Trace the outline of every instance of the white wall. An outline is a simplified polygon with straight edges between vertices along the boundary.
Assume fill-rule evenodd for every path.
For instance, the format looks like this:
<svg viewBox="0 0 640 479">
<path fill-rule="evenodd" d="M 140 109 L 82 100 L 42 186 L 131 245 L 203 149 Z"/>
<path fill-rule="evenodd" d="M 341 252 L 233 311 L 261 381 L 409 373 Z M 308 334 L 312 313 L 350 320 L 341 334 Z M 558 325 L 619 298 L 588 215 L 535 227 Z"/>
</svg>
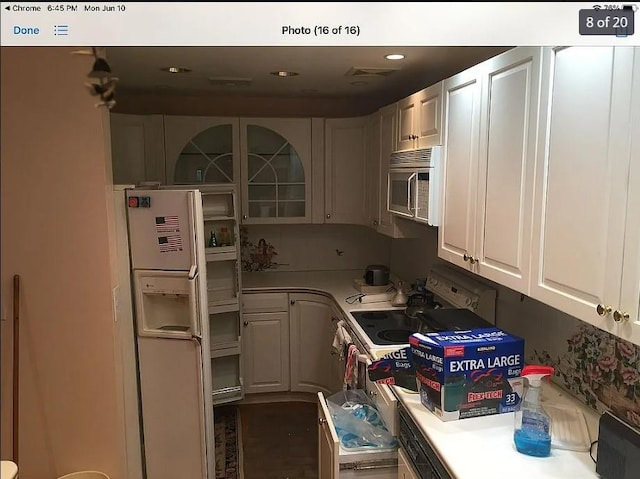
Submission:
<svg viewBox="0 0 640 479">
<path fill-rule="evenodd" d="M 51 479 L 73 471 L 92 469 L 104 471 L 114 479 L 124 478 L 124 439 L 121 401 L 115 363 L 112 288 L 117 283 L 111 176 L 108 123 L 105 110 L 96 108 L 84 85 L 92 65 L 92 57 L 71 55 L 72 48 L 31 48 L 3 47 L 1 89 L 1 214 L 2 292 L 5 300 L 11 299 L 13 274 L 21 276 L 19 458 L 12 458 L 19 463 L 20 479 Z M 2 395 L 1 454 L 3 459 L 12 457 L 11 429 L 12 401 L 11 322 L 2 322 Z"/>
</svg>

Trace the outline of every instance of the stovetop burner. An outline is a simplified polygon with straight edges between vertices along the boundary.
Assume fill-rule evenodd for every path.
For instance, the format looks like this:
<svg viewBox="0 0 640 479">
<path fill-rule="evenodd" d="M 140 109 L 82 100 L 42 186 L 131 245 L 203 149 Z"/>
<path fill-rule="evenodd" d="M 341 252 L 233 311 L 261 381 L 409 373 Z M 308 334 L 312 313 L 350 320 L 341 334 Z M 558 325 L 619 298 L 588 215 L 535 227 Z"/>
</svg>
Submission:
<svg viewBox="0 0 640 479">
<path fill-rule="evenodd" d="M 410 337 L 415 331 L 410 330 L 406 329 L 391 329 L 387 330 L 383 330 L 378 332 L 376 337 L 384 341 L 389 341 L 390 344 L 404 344 L 408 343 Z"/>
<path fill-rule="evenodd" d="M 376 345 L 386 345 L 407 344 L 409 335 L 420 330 L 420 320 L 416 318 L 408 318 L 403 310 L 389 310 L 387 311 L 355 311 L 351 313 L 360 327 L 364 330 L 371 342 Z"/>
<path fill-rule="evenodd" d="M 410 317 L 406 315 L 404 310 L 352 311 L 352 315 L 374 345 L 393 345 L 408 344 L 408 339 L 410 335 L 417 332 L 424 333 L 454 330 L 462 330 L 487 327 L 491 325 L 469 310 L 452 308 L 434 308 L 421 312 L 417 312 L 416 317 Z"/>
<path fill-rule="evenodd" d="M 388 314 L 388 312 L 384 311 L 369 311 L 371 312 L 366 312 L 362 313 L 362 318 L 368 320 L 374 320 L 383 319 L 387 318 Z"/>
</svg>

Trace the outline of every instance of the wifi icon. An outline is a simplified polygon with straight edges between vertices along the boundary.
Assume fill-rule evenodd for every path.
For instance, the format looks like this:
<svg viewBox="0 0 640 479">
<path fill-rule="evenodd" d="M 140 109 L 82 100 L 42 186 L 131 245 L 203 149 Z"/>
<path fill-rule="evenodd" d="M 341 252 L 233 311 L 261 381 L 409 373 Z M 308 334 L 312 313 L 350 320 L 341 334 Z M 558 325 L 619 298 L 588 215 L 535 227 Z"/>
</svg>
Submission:
<svg viewBox="0 0 640 479">
<path fill-rule="evenodd" d="M 600 5 L 593 5 L 592 9 L 597 11 L 601 9 L 603 7 Z"/>
</svg>

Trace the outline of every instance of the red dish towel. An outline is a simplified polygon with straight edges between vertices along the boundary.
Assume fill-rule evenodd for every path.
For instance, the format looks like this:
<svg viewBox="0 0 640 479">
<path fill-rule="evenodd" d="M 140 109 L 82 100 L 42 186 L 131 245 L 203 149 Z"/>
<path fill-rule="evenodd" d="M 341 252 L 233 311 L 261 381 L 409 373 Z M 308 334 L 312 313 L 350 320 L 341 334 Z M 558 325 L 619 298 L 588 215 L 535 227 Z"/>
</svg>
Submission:
<svg viewBox="0 0 640 479">
<path fill-rule="evenodd" d="M 357 389 L 357 364 L 359 352 L 357 348 L 354 344 L 350 344 L 348 348 L 345 371 L 343 386 L 343 389 Z"/>
</svg>

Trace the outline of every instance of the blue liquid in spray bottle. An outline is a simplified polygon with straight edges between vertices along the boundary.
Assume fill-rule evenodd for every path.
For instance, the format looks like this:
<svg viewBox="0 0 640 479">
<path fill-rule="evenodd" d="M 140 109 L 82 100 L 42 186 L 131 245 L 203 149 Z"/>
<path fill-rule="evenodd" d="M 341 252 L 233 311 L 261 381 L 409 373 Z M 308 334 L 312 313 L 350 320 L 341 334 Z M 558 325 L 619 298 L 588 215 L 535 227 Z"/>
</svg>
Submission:
<svg viewBox="0 0 640 479">
<path fill-rule="evenodd" d="M 541 382 L 542 378 L 553 374 L 555 368 L 547 366 L 524 366 L 522 376 L 528 379 L 529 385 L 519 409 L 515 414 L 515 424 L 514 441 L 518 452 L 535 457 L 546 457 L 550 455 L 551 441 L 551 419 L 543 410 L 540 403 Z"/>
</svg>

